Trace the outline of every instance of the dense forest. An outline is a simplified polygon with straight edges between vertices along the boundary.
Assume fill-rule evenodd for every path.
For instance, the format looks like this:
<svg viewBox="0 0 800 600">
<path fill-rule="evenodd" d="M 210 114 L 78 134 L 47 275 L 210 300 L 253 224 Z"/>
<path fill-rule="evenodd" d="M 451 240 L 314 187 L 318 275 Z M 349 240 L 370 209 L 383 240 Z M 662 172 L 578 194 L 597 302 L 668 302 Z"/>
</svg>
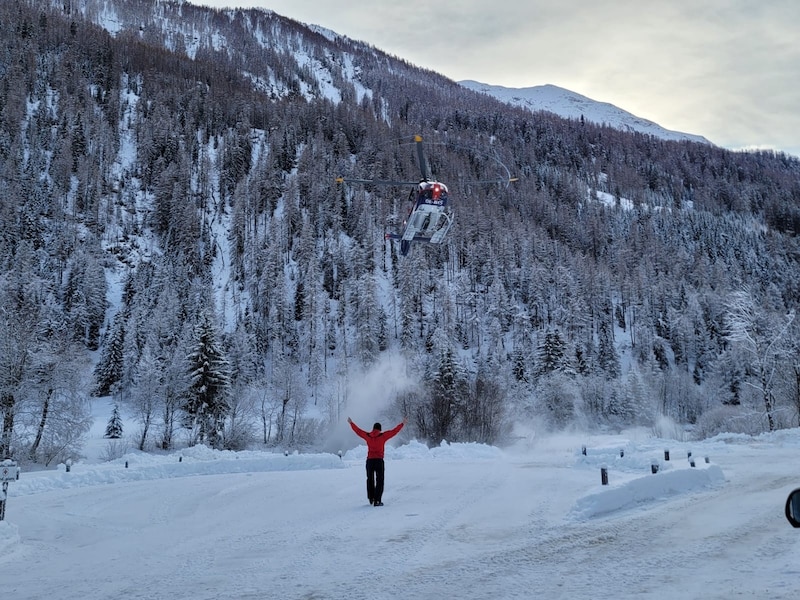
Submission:
<svg viewBox="0 0 800 600">
<path fill-rule="evenodd" d="M 380 409 L 387 419 L 407 415 L 412 435 L 435 444 L 444 439 L 503 443 L 520 422 L 547 429 L 651 427 L 655 432 L 706 437 L 722 431 L 750 433 L 797 426 L 800 415 L 800 334 L 794 314 L 800 297 L 800 159 L 775 152 L 735 152 L 696 142 L 676 142 L 511 107 L 371 47 L 261 10 L 215 10 L 157 0 L 9 0 L 0 4 L 0 374 L 1 454 L 44 464 L 77 454 L 89 424 L 89 401 L 107 396 L 110 438 L 120 435 L 119 408 L 134 416 L 141 428 L 123 435 L 140 449 L 168 449 L 191 442 L 238 450 L 258 443 L 288 448 L 319 444 L 331 426 L 344 420 L 353 397 L 372 369 L 387 367 L 405 383 L 384 386 Z M 416 244 L 406 257 L 383 234 L 409 189 L 336 184 L 337 175 L 404 180 L 418 175 L 411 138 L 423 135 L 432 172 L 449 184 L 456 221 L 443 245 Z M 493 176 L 499 162 L 520 179 L 507 186 L 468 183 Z"/>
</svg>

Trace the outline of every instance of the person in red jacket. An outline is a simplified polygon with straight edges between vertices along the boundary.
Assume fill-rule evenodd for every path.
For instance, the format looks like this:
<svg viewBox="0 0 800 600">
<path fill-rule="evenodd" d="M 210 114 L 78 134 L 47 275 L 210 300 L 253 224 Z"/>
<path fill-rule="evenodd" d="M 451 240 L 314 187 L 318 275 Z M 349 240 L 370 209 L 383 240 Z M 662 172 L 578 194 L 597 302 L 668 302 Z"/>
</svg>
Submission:
<svg viewBox="0 0 800 600">
<path fill-rule="evenodd" d="M 392 429 L 383 433 L 379 421 L 374 424 L 372 431 L 366 432 L 360 428 L 348 417 L 347 421 L 355 433 L 366 441 L 368 449 L 366 462 L 367 486 L 367 494 L 370 504 L 374 506 L 383 506 L 382 497 L 384 486 L 384 453 L 385 443 L 399 432 L 408 421 L 404 418 L 402 422 Z"/>
</svg>

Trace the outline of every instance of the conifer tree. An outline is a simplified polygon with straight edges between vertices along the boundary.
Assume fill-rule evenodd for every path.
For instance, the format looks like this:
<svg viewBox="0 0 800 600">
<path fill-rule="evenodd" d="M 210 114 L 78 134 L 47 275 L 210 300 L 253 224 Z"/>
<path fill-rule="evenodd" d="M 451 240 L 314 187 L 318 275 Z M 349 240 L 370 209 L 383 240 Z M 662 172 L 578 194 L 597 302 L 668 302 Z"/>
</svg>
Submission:
<svg viewBox="0 0 800 600">
<path fill-rule="evenodd" d="M 355 336 L 356 352 L 362 364 L 369 365 L 374 362 L 379 351 L 381 319 L 382 314 L 378 304 L 377 293 L 374 282 L 374 278 L 365 273 L 354 282 L 354 292 L 350 294 L 350 305 L 351 318 L 355 327 Z"/>
<path fill-rule="evenodd" d="M 603 319 L 598 326 L 598 354 L 597 359 L 599 367 L 605 374 L 608 379 L 615 379 L 619 377 L 621 370 L 619 358 L 615 349 L 612 328 L 612 323 L 608 320 Z"/>
<path fill-rule="evenodd" d="M 548 330 L 540 342 L 537 349 L 535 365 L 535 376 L 538 378 L 556 372 L 560 372 L 566 374 L 574 373 L 567 352 L 566 344 L 559 330 Z"/>
<path fill-rule="evenodd" d="M 108 341 L 104 347 L 101 357 L 94 370 L 94 385 L 91 395 L 98 396 L 106 396 L 112 394 L 114 387 L 122 380 L 124 364 L 124 320 L 121 312 L 115 315 Z"/>
<path fill-rule="evenodd" d="M 224 420 L 229 409 L 230 374 L 228 361 L 222 349 L 217 342 L 215 329 L 208 315 L 203 313 L 195 330 L 195 341 L 194 346 L 187 358 L 190 383 L 183 409 L 192 419 L 193 427 L 197 427 L 198 441 L 203 442 L 207 439 L 213 447 L 219 447 L 222 441 L 220 437 L 223 430 Z"/>
<path fill-rule="evenodd" d="M 114 404 L 112 414 L 107 424 L 104 437 L 110 439 L 120 439 L 123 434 L 123 423 L 120 415 L 118 406 Z"/>
<path fill-rule="evenodd" d="M 426 363 L 426 373 L 425 378 L 428 383 L 430 402 L 427 408 L 425 422 L 427 426 L 421 433 L 431 441 L 437 443 L 457 436 L 459 422 L 463 420 L 462 412 L 469 392 L 466 374 L 457 361 L 455 352 L 445 333 L 441 329 L 437 329 L 432 336 L 433 352 L 434 359 Z"/>
</svg>

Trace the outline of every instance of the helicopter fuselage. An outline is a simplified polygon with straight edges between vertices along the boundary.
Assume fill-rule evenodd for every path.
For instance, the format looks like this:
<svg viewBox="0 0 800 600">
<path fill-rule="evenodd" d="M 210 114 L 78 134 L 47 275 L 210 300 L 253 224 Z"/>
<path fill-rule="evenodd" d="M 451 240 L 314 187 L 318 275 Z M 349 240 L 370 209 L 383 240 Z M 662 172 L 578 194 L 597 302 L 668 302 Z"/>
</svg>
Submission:
<svg viewBox="0 0 800 600">
<path fill-rule="evenodd" d="M 409 195 L 410 206 L 408 216 L 404 222 L 402 231 L 394 234 L 387 234 L 387 238 L 402 240 L 401 249 L 401 254 L 406 255 L 411 242 L 424 242 L 437 244 L 443 241 L 453 222 L 453 216 L 448 205 L 449 193 L 446 185 L 440 182 L 432 181 L 422 181 Z"/>
<path fill-rule="evenodd" d="M 422 176 L 418 183 L 406 180 L 355 179 L 342 177 L 335 178 L 338 183 L 353 183 L 390 186 L 415 185 L 408 197 L 409 205 L 407 216 L 401 228 L 385 233 L 386 239 L 400 240 L 400 253 L 404 256 L 408 253 L 413 242 L 442 243 L 453 223 L 453 213 L 448 205 L 449 191 L 446 185 L 430 178 L 430 173 L 423 149 L 421 135 L 415 135 L 413 141 L 416 146 L 418 167 Z M 516 179 L 509 176 L 505 178 L 477 181 L 473 183 L 507 183 Z M 398 216 L 392 214 L 387 217 L 387 223 L 394 227 Z M 507 174 L 508 169 L 500 162 Z"/>
</svg>

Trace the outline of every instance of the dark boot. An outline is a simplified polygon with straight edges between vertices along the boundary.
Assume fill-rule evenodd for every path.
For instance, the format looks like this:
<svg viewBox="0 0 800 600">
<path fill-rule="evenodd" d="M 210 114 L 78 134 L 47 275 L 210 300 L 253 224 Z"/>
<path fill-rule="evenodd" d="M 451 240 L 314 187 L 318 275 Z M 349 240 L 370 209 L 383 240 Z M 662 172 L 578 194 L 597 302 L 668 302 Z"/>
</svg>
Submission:
<svg viewBox="0 0 800 600">
<path fill-rule="evenodd" d="M 368 478 L 366 483 L 368 500 L 371 505 L 374 504 L 375 491 L 375 487 L 373 482 L 371 478 Z"/>
</svg>

